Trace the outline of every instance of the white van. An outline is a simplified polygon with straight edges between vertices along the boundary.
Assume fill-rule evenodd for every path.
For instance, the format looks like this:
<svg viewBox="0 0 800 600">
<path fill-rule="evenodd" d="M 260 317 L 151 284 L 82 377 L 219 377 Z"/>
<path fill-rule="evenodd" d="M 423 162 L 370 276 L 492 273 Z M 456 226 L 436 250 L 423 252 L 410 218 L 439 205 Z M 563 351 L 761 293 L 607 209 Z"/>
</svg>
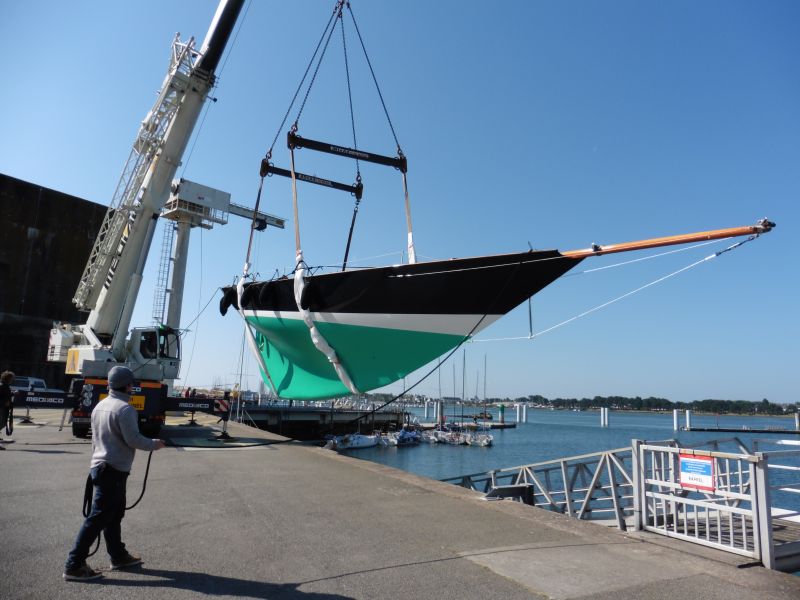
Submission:
<svg viewBox="0 0 800 600">
<path fill-rule="evenodd" d="M 24 376 L 16 376 L 10 386 L 13 393 L 19 390 L 25 391 L 29 391 L 32 385 L 34 390 L 41 391 L 45 391 L 47 388 L 46 381 L 40 378 Z"/>
</svg>

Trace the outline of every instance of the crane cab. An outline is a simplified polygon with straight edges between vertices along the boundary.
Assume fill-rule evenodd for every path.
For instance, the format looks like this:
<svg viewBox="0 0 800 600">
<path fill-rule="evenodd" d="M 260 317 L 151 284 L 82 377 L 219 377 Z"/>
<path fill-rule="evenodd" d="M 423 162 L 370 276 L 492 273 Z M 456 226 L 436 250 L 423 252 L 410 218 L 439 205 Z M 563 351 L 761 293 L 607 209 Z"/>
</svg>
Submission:
<svg viewBox="0 0 800 600">
<path fill-rule="evenodd" d="M 180 360 L 180 337 L 178 331 L 165 325 L 135 328 L 131 332 L 127 344 L 127 361 L 141 365 L 150 364 L 155 364 L 161 367 L 163 374 L 162 379 L 175 379 L 179 376 Z"/>
</svg>

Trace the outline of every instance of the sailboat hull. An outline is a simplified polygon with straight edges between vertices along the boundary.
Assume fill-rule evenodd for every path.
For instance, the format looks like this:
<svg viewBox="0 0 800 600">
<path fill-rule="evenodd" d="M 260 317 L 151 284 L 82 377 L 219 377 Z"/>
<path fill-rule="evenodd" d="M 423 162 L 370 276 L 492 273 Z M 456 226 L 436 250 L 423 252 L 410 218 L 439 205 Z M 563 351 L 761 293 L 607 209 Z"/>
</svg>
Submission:
<svg viewBox="0 0 800 600">
<path fill-rule="evenodd" d="M 314 324 L 337 355 L 358 391 L 370 391 L 398 380 L 445 353 L 486 327 L 575 266 L 581 260 L 562 256 L 556 251 L 531 252 L 401 265 L 323 274 L 308 277 L 301 305 L 310 312 Z M 327 358 L 314 346 L 294 299 L 293 279 L 283 278 L 267 282 L 256 282 L 246 285 L 242 298 L 243 315 L 256 331 L 260 351 L 279 396 L 292 399 L 314 399 L 327 398 L 350 393 L 340 380 Z M 235 287 L 225 288 L 220 310 L 224 315 L 230 305 L 237 306 Z"/>
</svg>

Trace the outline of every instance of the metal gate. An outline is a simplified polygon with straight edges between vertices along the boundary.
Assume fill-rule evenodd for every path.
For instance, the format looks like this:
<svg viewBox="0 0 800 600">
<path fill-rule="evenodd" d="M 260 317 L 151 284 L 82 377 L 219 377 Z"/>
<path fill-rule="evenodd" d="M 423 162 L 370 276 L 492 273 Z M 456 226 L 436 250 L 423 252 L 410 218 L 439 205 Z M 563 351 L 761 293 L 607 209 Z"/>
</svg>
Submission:
<svg viewBox="0 0 800 600">
<path fill-rule="evenodd" d="M 763 543 L 769 536 L 768 504 L 758 497 L 757 490 L 765 488 L 757 483 L 757 479 L 764 476 L 763 457 L 747 453 L 733 453 L 651 445 L 635 440 L 634 444 L 635 512 L 637 528 L 762 560 L 766 566 L 770 563 L 771 543 Z"/>
</svg>

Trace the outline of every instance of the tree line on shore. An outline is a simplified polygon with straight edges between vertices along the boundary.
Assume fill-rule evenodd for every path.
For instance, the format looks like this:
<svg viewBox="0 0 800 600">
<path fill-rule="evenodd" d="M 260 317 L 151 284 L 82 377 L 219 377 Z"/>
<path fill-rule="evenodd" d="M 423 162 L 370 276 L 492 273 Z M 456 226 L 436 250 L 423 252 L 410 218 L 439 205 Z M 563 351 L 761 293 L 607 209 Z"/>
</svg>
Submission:
<svg viewBox="0 0 800 600">
<path fill-rule="evenodd" d="M 526 403 L 530 406 L 541 406 L 549 408 L 573 410 L 585 410 L 607 408 L 615 410 L 652 411 L 692 410 L 696 412 L 723 414 L 762 415 L 780 415 L 793 414 L 800 409 L 798 404 L 781 404 L 769 402 L 766 398 L 758 402 L 739 400 L 706 399 L 689 402 L 674 402 L 664 398 L 651 397 L 597 396 L 590 398 L 560 398 L 550 399 L 540 395 L 529 395 L 524 397 L 507 398 L 467 399 L 466 404 L 482 405 L 484 402 L 489 405 Z M 368 395 L 370 399 L 378 405 L 393 399 L 391 394 L 378 393 Z M 408 397 L 415 401 L 436 400 L 422 396 Z M 445 402 L 460 402 L 459 398 L 444 398 Z"/>
<path fill-rule="evenodd" d="M 677 409 L 682 410 L 689 409 L 698 412 L 718 413 L 723 414 L 747 414 L 783 415 L 797 412 L 798 408 L 796 404 L 782 404 L 772 403 L 765 399 L 758 402 L 739 400 L 706 399 L 689 402 L 673 402 L 664 398 L 648 397 L 649 398 L 616 396 L 575 399 L 576 398 L 562 398 L 548 399 L 538 394 L 512 400 L 504 399 L 509 402 L 523 402 L 561 409 L 590 409 L 607 408 L 619 410 L 666 411 Z M 487 402 L 503 401 L 499 399 L 491 399 Z"/>
</svg>

